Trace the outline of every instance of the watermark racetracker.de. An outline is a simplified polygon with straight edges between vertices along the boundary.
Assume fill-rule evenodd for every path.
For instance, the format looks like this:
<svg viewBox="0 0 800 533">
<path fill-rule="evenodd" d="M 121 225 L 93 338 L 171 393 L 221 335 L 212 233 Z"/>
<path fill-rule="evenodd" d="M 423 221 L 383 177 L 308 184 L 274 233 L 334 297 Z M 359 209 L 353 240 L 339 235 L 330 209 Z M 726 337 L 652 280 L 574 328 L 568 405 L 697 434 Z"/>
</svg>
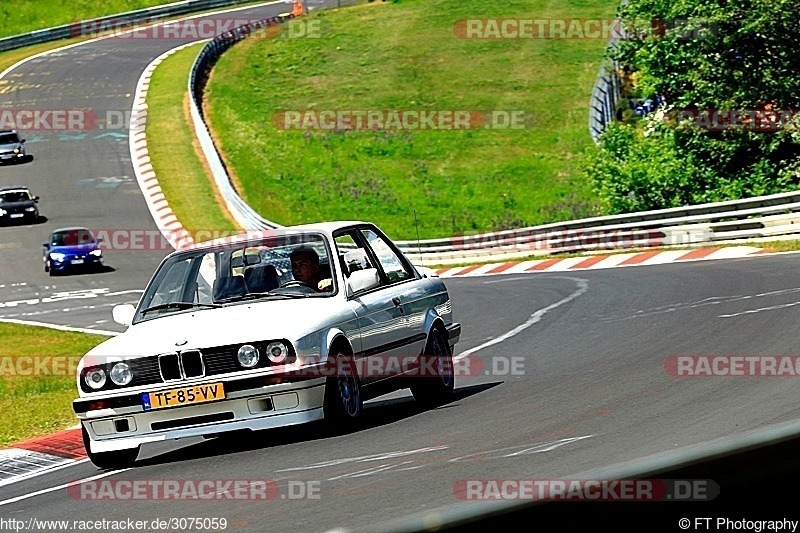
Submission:
<svg viewBox="0 0 800 533">
<path fill-rule="evenodd" d="M 664 362 L 664 369 L 667 374 L 674 377 L 795 377 L 800 376 L 800 356 L 769 356 L 723 355 L 689 356 L 669 356 Z"/>
<path fill-rule="evenodd" d="M 70 24 L 68 30 L 71 37 L 91 39 L 102 37 L 111 37 L 120 39 L 139 40 L 209 40 L 221 36 L 231 35 L 236 31 L 247 31 L 249 39 L 314 39 L 321 38 L 332 33 L 329 21 L 319 18 L 290 19 L 280 23 L 276 20 L 269 20 L 253 18 L 193 18 L 171 21 L 124 19 L 93 20 L 77 21 Z"/>
<path fill-rule="evenodd" d="M 533 115 L 528 111 L 511 109 L 489 110 L 454 109 L 307 109 L 305 110 L 282 110 L 273 114 L 272 123 L 276 129 L 283 130 L 336 131 L 373 131 L 396 130 L 431 131 L 450 131 L 486 129 L 493 130 L 524 130 L 533 126 Z"/>
<path fill-rule="evenodd" d="M 697 18 L 679 19 L 664 19 L 658 18 L 643 20 L 612 18 L 549 18 L 530 17 L 526 18 L 470 18 L 457 20 L 453 26 L 453 32 L 456 37 L 462 39 L 495 40 L 529 40 L 540 39 L 555 40 L 559 39 L 602 40 L 661 38 L 672 35 L 678 40 L 691 40 L 707 38 L 718 33 L 719 28 L 716 23 Z"/>
<path fill-rule="evenodd" d="M 572 501 L 636 501 L 643 502 L 666 501 L 709 501 L 715 499 L 721 490 L 715 481 L 707 479 L 459 479 L 454 483 L 453 494 L 460 500 L 476 501 L 491 500 Z"/>
<path fill-rule="evenodd" d="M 321 500 L 321 480 L 283 480 L 279 481 L 272 479 L 206 479 L 101 479 L 77 482 L 67 486 L 66 491 L 70 499 L 98 501 L 167 501 L 190 500 L 215 501 L 247 501 L 260 502 L 276 500 Z"/>
</svg>

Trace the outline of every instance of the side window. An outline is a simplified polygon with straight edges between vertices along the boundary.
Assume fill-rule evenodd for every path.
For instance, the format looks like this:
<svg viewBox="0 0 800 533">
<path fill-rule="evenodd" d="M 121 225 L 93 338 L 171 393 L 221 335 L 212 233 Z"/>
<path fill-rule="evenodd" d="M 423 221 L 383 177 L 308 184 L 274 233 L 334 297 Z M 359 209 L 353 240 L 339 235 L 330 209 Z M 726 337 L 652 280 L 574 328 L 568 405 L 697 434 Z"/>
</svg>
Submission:
<svg viewBox="0 0 800 533">
<path fill-rule="evenodd" d="M 335 238 L 337 251 L 336 252 L 339 258 L 339 264 L 343 271 L 345 277 L 349 277 L 350 274 L 355 271 L 373 267 L 370 263 L 366 250 L 360 248 L 350 234 L 345 234 Z"/>
<path fill-rule="evenodd" d="M 373 250 L 379 261 L 388 279 L 389 283 L 394 283 L 415 277 L 407 268 L 395 252 L 382 237 L 370 230 L 361 230 L 361 232 Z"/>
</svg>

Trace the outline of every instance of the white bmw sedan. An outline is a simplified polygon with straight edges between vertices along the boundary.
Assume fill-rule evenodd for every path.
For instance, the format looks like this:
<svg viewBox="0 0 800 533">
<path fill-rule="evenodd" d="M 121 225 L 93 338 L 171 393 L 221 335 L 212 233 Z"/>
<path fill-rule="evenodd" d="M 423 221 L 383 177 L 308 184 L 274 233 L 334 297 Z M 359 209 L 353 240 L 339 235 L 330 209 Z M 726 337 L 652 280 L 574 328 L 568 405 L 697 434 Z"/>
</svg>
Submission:
<svg viewBox="0 0 800 533">
<path fill-rule="evenodd" d="M 447 401 L 454 388 L 453 349 L 462 329 L 453 319 L 450 298 L 442 279 L 417 269 L 375 225 L 363 222 L 334 222 L 284 228 L 215 241 L 170 253 L 158 267 L 137 306 L 121 305 L 113 309 L 114 320 L 128 327 L 125 332 L 97 346 L 83 357 L 76 372 L 79 396 L 72 405 L 81 422 L 88 457 L 101 469 L 134 465 L 142 444 L 192 436 L 207 436 L 235 430 L 261 430 L 320 420 L 334 430 L 356 424 L 366 399 L 408 387 L 416 399 L 431 406 Z"/>
</svg>

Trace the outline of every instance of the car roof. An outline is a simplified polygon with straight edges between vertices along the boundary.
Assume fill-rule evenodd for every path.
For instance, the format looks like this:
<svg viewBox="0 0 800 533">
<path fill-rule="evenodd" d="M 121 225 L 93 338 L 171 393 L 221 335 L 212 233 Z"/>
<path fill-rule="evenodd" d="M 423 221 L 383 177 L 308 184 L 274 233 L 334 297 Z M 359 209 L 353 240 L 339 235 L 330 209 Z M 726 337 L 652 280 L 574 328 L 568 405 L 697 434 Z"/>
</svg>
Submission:
<svg viewBox="0 0 800 533">
<path fill-rule="evenodd" d="M 352 221 L 341 221 L 321 222 L 290 226 L 286 226 L 273 229 L 251 230 L 236 235 L 200 242 L 186 248 L 188 249 L 203 249 L 225 244 L 243 242 L 249 240 L 255 240 L 262 236 L 268 236 L 272 235 L 277 236 L 300 231 L 322 233 L 329 236 L 335 231 L 339 229 L 356 225 L 373 225 L 367 222 L 354 220 Z"/>
<path fill-rule="evenodd" d="M 28 187 L 22 186 L 3 186 L 5 187 L 0 187 L 0 192 L 17 191 L 23 191 L 30 192 Z"/>
<path fill-rule="evenodd" d="M 91 232 L 88 228 L 80 226 L 73 226 L 69 227 L 65 227 L 52 230 L 51 233 L 63 232 L 68 231 L 83 230 Z"/>
</svg>

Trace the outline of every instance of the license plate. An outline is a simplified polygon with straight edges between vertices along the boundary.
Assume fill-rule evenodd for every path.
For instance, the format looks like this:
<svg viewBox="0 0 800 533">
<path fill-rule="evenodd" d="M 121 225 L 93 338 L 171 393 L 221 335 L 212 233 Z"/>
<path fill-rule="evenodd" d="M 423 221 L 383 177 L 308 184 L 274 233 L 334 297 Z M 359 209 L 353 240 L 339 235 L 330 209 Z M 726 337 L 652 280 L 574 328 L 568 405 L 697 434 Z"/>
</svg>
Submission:
<svg viewBox="0 0 800 533">
<path fill-rule="evenodd" d="M 222 383 L 209 384 L 178 388 L 163 391 L 147 393 L 142 393 L 142 400 L 144 409 L 147 410 L 201 403 L 224 399 L 225 395 L 224 388 Z"/>
<path fill-rule="evenodd" d="M 21 218 L 25 215 L 23 214 L 12 214 L 11 213 L 10 218 Z"/>
<path fill-rule="evenodd" d="M 84 262 L 84 260 L 82 259 L 74 259 L 76 260 L 71 260 L 71 264 L 76 265 L 85 263 Z"/>
</svg>

